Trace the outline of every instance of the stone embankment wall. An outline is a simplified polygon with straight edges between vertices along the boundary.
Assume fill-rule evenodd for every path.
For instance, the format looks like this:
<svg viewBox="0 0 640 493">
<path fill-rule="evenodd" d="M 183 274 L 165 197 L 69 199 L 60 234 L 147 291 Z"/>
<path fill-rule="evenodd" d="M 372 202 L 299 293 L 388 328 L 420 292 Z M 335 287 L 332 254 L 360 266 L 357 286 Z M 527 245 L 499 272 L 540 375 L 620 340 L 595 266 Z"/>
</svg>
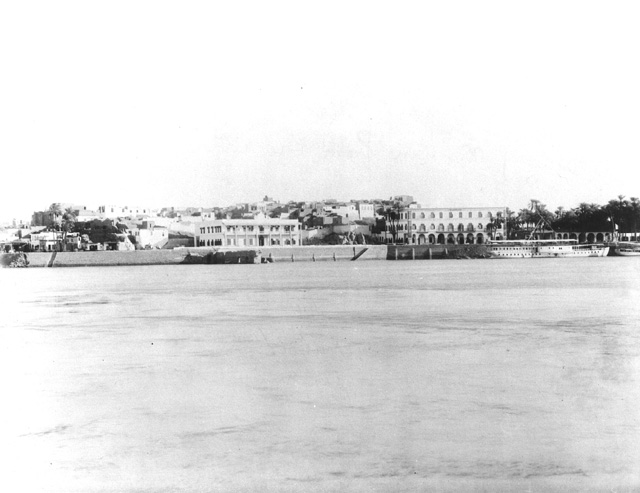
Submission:
<svg viewBox="0 0 640 493">
<path fill-rule="evenodd" d="M 251 249 L 261 253 L 262 258 L 271 259 L 275 262 L 288 261 L 339 261 L 350 260 L 360 253 L 358 260 L 385 260 L 387 257 L 387 245 L 326 245 L 324 246 L 295 246 L 273 247 L 259 247 Z M 221 252 L 232 252 L 244 249 L 227 247 L 220 247 L 216 249 Z"/>
<path fill-rule="evenodd" d="M 435 259 L 455 259 L 478 258 L 489 258 L 490 256 L 485 245 L 409 245 L 403 246 L 389 245 L 388 250 L 387 260 L 412 260 Z"/>
<path fill-rule="evenodd" d="M 179 264 L 184 261 L 189 249 L 180 249 L 178 250 L 156 250 L 122 251 L 75 252 L 61 252 L 43 253 L 37 252 L 27 253 L 28 267 L 59 267 L 92 266 L 147 265 Z"/>
<path fill-rule="evenodd" d="M 276 262 L 323 261 L 349 261 L 357 256 L 359 260 L 411 260 L 473 258 L 489 258 L 485 245 L 408 245 L 404 246 L 388 245 L 336 245 L 334 246 L 296 246 L 245 248 L 221 247 L 195 247 L 170 250 L 110 251 L 88 252 L 77 252 L 27 253 L 28 267 L 121 266 L 144 265 L 195 264 L 209 263 L 216 252 L 230 259 L 237 253 L 238 263 L 244 263 L 244 258 L 253 257 L 246 252 L 255 252 L 265 259 Z M 9 266 L 16 254 L 1 254 L 0 261 L 1 266 Z"/>
<path fill-rule="evenodd" d="M 261 254 L 263 258 L 270 258 L 273 262 L 294 261 L 339 261 L 349 260 L 366 249 L 358 260 L 385 260 L 387 256 L 387 247 L 383 245 L 369 245 L 342 246 L 313 246 L 244 248 L 226 248 L 196 247 L 171 250 L 106 251 L 88 252 L 59 252 L 45 253 L 37 252 L 27 253 L 28 267 L 62 267 L 107 266 L 157 265 L 206 263 L 207 255 L 217 252 L 231 253 L 236 252 L 242 256 L 241 252 L 247 252 L 252 250 Z M 1 254 L 0 261 L 2 266 L 8 266 L 13 259 L 13 254 Z"/>
</svg>

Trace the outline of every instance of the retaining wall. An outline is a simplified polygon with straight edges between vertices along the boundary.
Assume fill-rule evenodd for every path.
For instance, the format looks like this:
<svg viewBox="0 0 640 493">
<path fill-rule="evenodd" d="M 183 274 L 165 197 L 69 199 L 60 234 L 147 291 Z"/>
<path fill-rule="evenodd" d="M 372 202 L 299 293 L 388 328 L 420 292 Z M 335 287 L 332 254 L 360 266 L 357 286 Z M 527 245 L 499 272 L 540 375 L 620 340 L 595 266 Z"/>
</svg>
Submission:
<svg viewBox="0 0 640 493">
<path fill-rule="evenodd" d="M 318 261 L 349 260 L 366 248 L 367 249 L 357 260 L 385 260 L 387 256 L 387 245 L 357 245 L 353 246 L 341 245 L 338 246 L 303 246 L 281 247 L 240 248 L 222 247 L 196 247 L 171 250 L 104 251 L 78 252 L 53 252 L 49 253 L 37 252 L 26 253 L 30 267 L 65 267 L 147 265 L 191 264 L 204 263 L 206 254 L 217 252 L 235 252 L 253 250 L 260 253 L 263 258 L 270 258 L 275 262 L 292 261 Z M 0 260 L 3 266 L 11 261 L 11 254 L 1 254 Z"/>
<path fill-rule="evenodd" d="M 388 250 L 387 260 L 411 260 L 434 259 L 469 258 L 487 258 L 490 256 L 485 245 L 469 244 L 471 245 L 439 245 L 389 245 Z"/>
<path fill-rule="evenodd" d="M 253 250 L 261 252 L 262 258 L 270 258 L 274 261 L 327 261 L 350 260 L 355 256 L 365 250 L 362 255 L 358 257 L 358 261 L 363 260 L 385 260 L 387 257 L 387 245 L 324 245 L 322 246 L 297 246 L 263 247 L 253 248 Z M 216 250 L 223 252 L 228 251 L 247 250 L 250 248 L 242 248 L 220 247 Z"/>
<path fill-rule="evenodd" d="M 489 256 L 484 245 L 408 245 L 404 246 L 388 245 L 326 245 L 322 246 L 293 246 L 245 248 L 237 247 L 195 247 L 170 250 L 154 250 L 120 251 L 28 253 L 29 267 L 52 267 L 142 265 L 194 264 L 207 263 L 207 254 L 218 252 L 226 253 L 254 251 L 266 259 L 276 262 L 321 261 L 349 261 L 359 254 L 358 260 L 412 260 L 458 258 L 485 258 Z M 4 266 L 10 262 L 9 254 L 1 254 L 0 263 Z"/>
</svg>

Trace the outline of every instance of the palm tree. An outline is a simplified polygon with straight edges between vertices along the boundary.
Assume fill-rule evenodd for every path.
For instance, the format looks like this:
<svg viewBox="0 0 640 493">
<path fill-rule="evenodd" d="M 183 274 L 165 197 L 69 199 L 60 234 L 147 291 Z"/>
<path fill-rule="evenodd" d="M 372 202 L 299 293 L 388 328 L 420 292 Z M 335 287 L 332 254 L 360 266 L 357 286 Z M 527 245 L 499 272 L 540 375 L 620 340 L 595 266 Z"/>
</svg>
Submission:
<svg viewBox="0 0 640 493">
<path fill-rule="evenodd" d="M 637 239 L 637 227 L 640 220 L 640 199 L 636 197 L 630 197 L 631 222 L 633 226 L 634 236 L 634 241 L 638 240 Z"/>
<path fill-rule="evenodd" d="M 63 233 L 62 238 L 63 244 L 64 244 L 68 233 L 73 231 L 75 227 L 76 217 L 74 210 L 71 207 L 67 208 L 62 216 L 61 223 L 61 229 Z"/>
<path fill-rule="evenodd" d="M 47 211 L 51 220 L 51 225 L 55 230 L 59 230 L 61 225 L 62 217 L 62 211 L 60 203 L 52 203 L 49 207 Z"/>
<path fill-rule="evenodd" d="M 503 220 L 499 217 L 494 217 L 486 226 L 486 228 L 492 240 L 495 239 L 495 234 L 496 230 L 500 229 L 503 223 Z"/>
</svg>

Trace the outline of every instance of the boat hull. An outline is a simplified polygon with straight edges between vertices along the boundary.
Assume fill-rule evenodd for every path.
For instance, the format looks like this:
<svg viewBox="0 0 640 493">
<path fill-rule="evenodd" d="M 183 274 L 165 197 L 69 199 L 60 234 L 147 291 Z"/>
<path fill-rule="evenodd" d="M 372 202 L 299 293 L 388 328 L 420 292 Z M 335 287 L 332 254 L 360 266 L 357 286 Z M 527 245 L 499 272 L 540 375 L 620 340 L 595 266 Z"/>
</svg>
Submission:
<svg viewBox="0 0 640 493">
<path fill-rule="evenodd" d="M 616 248 L 615 250 L 615 254 L 619 256 L 640 256 L 640 250 L 630 249 L 622 249 Z"/>
</svg>

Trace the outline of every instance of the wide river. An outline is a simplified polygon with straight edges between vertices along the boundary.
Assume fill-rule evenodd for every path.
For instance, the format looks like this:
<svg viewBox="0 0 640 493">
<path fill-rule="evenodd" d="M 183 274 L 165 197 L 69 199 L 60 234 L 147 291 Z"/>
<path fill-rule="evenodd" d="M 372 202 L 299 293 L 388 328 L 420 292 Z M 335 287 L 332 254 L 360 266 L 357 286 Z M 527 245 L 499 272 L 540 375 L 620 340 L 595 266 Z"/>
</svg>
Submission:
<svg viewBox="0 0 640 493">
<path fill-rule="evenodd" d="M 209 265 L 0 270 L 0 359 L 2 404 L 0 408 L 1 491 L 92 492 L 323 491 L 640 491 L 640 258 L 613 257 L 577 259 L 322 262 L 223 266 Z"/>
</svg>

